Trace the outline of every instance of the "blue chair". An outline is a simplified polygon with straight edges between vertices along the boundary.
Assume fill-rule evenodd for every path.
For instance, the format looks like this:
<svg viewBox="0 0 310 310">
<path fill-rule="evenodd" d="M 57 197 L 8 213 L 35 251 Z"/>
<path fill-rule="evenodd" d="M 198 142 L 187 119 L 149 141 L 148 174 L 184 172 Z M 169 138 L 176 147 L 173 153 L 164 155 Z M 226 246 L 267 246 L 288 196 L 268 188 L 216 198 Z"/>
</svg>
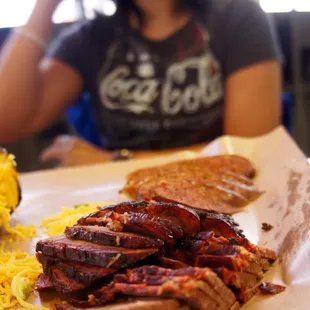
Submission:
<svg viewBox="0 0 310 310">
<path fill-rule="evenodd" d="M 85 91 L 80 97 L 77 102 L 70 107 L 66 112 L 66 118 L 68 122 L 72 128 L 78 136 L 99 147 L 103 147 L 100 134 L 96 125 L 94 112 L 91 105 L 91 95 Z"/>
<path fill-rule="evenodd" d="M 282 122 L 288 132 L 292 133 L 292 123 L 293 105 L 293 96 L 289 93 L 283 93 L 282 96 L 283 109 L 282 114 Z"/>
</svg>

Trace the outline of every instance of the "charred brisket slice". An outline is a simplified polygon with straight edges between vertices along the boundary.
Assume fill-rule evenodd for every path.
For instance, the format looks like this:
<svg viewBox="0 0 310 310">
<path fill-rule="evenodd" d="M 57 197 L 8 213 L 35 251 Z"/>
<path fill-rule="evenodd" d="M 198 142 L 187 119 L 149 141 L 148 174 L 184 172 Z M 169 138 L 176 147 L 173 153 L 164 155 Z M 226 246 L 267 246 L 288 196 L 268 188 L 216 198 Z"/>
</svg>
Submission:
<svg viewBox="0 0 310 310">
<path fill-rule="evenodd" d="M 118 274 L 114 276 L 113 282 L 90 295 L 88 301 L 75 301 L 74 305 L 92 306 L 105 304 L 112 301 L 116 295 L 123 295 L 131 297 L 144 297 L 173 298 L 187 303 L 193 309 L 203 309 L 207 310 L 214 309 L 238 309 L 238 304 L 234 295 L 217 276 L 214 272 L 206 268 L 203 269 L 190 267 L 176 270 L 168 269 L 155 266 L 145 266 L 131 270 L 127 270 L 126 274 Z"/>
<path fill-rule="evenodd" d="M 145 298 L 140 300 L 133 300 L 116 302 L 108 305 L 98 307 L 84 308 L 78 308 L 74 307 L 69 304 L 61 304 L 55 305 L 56 310 L 78 310 L 82 309 L 97 310 L 163 310 L 161 309 L 170 310 L 190 310 L 185 306 L 181 306 L 179 302 L 175 300 L 171 299 L 149 299 Z"/>
<path fill-rule="evenodd" d="M 229 309 L 232 310 L 240 310 L 241 307 L 240 306 L 239 302 L 235 302 L 235 304 Z"/>
<path fill-rule="evenodd" d="M 277 259 L 277 255 L 276 252 L 268 248 L 264 248 L 259 246 L 252 245 L 254 246 L 253 250 L 249 248 L 248 251 L 254 253 L 263 259 L 265 259 L 269 261 L 269 262 L 273 262 Z"/>
<path fill-rule="evenodd" d="M 55 288 L 54 287 L 54 285 L 47 275 L 44 274 L 40 274 L 37 279 L 36 283 L 35 288 L 36 291 L 41 292 Z"/>
<path fill-rule="evenodd" d="M 69 261 L 63 260 L 56 258 L 37 253 L 37 257 L 38 261 L 42 264 L 44 273 L 50 275 L 52 267 L 55 267 L 65 274 L 65 276 L 73 280 L 86 286 L 90 286 L 91 285 L 98 280 L 103 278 L 116 272 L 116 270 L 112 269 L 107 269 L 100 267 Z"/>
<path fill-rule="evenodd" d="M 131 232 L 138 233 L 163 240 L 165 242 L 170 245 L 175 245 L 175 236 L 172 229 L 173 224 L 171 221 L 171 228 L 170 225 L 167 225 L 167 222 L 164 222 L 157 218 L 153 216 L 148 214 L 137 213 L 129 214 L 126 220 L 126 224 L 124 226 L 124 230 Z"/>
<path fill-rule="evenodd" d="M 212 269 L 222 280 L 227 286 L 232 286 L 242 290 L 246 290 L 255 286 L 256 286 L 259 280 L 255 275 L 244 272 L 236 272 L 229 270 L 226 268 L 220 268 L 216 269 Z"/>
<path fill-rule="evenodd" d="M 260 284 L 258 288 L 259 293 L 262 294 L 273 295 L 278 294 L 284 291 L 287 288 L 284 286 L 275 284 L 268 282 L 264 282 Z"/>
<path fill-rule="evenodd" d="M 145 248 L 159 248 L 164 246 L 164 242 L 160 239 L 156 239 L 131 233 L 118 232 L 112 231 L 106 227 L 96 226 L 74 226 L 72 227 L 67 227 L 65 231 L 67 238 L 92 242 L 103 245 L 110 246 L 118 246 L 126 248 L 140 249 Z"/>
<path fill-rule="evenodd" d="M 248 239 L 238 237 L 240 238 L 229 238 L 229 243 L 231 244 L 243 246 L 245 248 L 250 252 L 255 254 L 260 257 L 260 258 L 265 259 L 271 262 L 273 262 L 277 259 L 277 255 L 276 252 L 268 248 L 263 248 L 263 247 L 252 244 Z"/>
<path fill-rule="evenodd" d="M 201 254 L 196 257 L 195 262 L 195 266 L 203 268 L 203 267 L 207 267 L 212 269 L 216 268 L 220 268 L 223 267 L 233 271 L 237 271 L 241 272 L 245 270 L 249 266 L 250 262 L 240 257 L 230 256 L 229 255 L 223 256 L 207 254 Z"/>
<path fill-rule="evenodd" d="M 252 262 L 260 266 L 262 260 L 255 254 L 250 252 L 243 247 L 238 245 L 234 245 L 230 244 L 228 239 L 222 237 L 216 238 L 212 232 L 211 232 L 198 235 L 194 237 L 205 240 L 189 239 L 185 240 L 183 244 L 183 252 L 185 252 L 185 256 L 188 260 L 192 259 L 192 263 L 196 266 L 200 267 L 219 268 L 224 267 L 231 270 L 243 272 Z"/>
<path fill-rule="evenodd" d="M 115 292 L 126 295 L 133 296 L 151 297 L 156 296 L 166 298 L 175 298 L 184 301 L 189 304 L 192 309 L 211 310 L 215 310 L 220 309 L 216 303 L 201 289 L 205 284 L 201 281 L 190 280 L 185 282 L 179 283 L 179 281 L 169 281 L 164 284 L 160 286 L 150 286 L 143 284 L 134 284 L 116 283 L 114 286 Z"/>
<path fill-rule="evenodd" d="M 243 304 L 247 302 L 258 293 L 258 283 L 257 285 L 251 288 L 244 290 L 234 290 L 234 292 L 238 300 Z"/>
<path fill-rule="evenodd" d="M 215 234 L 211 232 L 202 232 L 189 239 L 185 240 L 184 244 L 185 252 L 189 252 L 193 257 L 193 253 L 200 255 L 206 254 L 215 255 L 219 255 L 223 257 L 232 256 L 242 258 L 249 262 L 251 266 L 242 266 L 250 269 L 254 269 L 254 272 L 261 277 L 261 273 L 268 270 L 277 257 L 276 253 L 274 251 L 257 246 L 251 243 L 246 238 L 233 238 L 215 237 Z M 201 267 L 206 264 L 209 257 L 202 257 L 195 262 Z M 219 264 L 220 260 L 217 262 L 213 262 L 212 256 L 210 262 L 212 266 L 206 265 L 207 267 L 216 268 L 213 263 Z M 222 260 L 222 262 L 228 262 L 231 260 Z M 232 268 L 226 265 L 222 267 Z M 242 271 L 239 269 L 232 269 L 235 270 Z M 205 264 L 201 262 L 205 260 Z M 250 273 L 254 273 L 251 270 Z"/>
<path fill-rule="evenodd" d="M 233 238 L 231 237 L 239 238 L 243 238 L 245 237 L 242 230 L 239 228 L 239 224 L 235 222 L 232 216 L 219 213 L 215 212 L 209 212 L 201 211 L 199 212 L 201 228 L 201 232 L 208 232 L 213 231 L 215 234 L 215 236 L 221 236 L 227 238 Z"/>
<path fill-rule="evenodd" d="M 191 257 L 189 251 L 184 251 L 183 244 L 181 244 L 181 246 L 168 249 L 166 254 L 168 258 L 174 260 L 179 261 L 187 265 L 192 266 L 194 265 L 192 260 L 196 258 L 192 256 Z"/>
<path fill-rule="evenodd" d="M 212 269 L 224 267 L 230 270 L 237 271 L 241 271 L 245 268 L 248 263 L 249 262 L 239 259 L 234 258 L 236 257 L 227 256 L 221 257 L 221 256 L 205 254 L 201 254 L 196 257 L 194 265 L 201 268 L 207 267 Z"/>
<path fill-rule="evenodd" d="M 178 228 L 174 229 L 174 224 L 170 221 L 167 223 L 160 219 L 148 214 L 140 213 L 131 213 L 119 214 L 112 211 L 103 217 L 91 217 L 86 219 L 87 225 L 94 225 L 105 226 L 109 229 L 113 231 L 119 232 L 124 231 L 137 233 L 155 238 L 160 239 L 173 246 L 175 242 L 174 237 L 182 238 L 184 232 L 181 230 L 179 235 L 175 235 L 174 232 L 179 231 Z"/>
<path fill-rule="evenodd" d="M 240 264 L 239 262 L 238 265 L 246 267 L 251 263 L 255 263 L 261 266 L 262 268 L 263 263 L 260 258 L 256 255 L 248 251 L 244 248 L 240 246 L 222 245 L 208 245 L 210 246 L 206 246 L 201 250 L 201 254 L 207 254 L 214 255 L 222 257 L 233 257 L 237 260 L 240 260 Z"/>
<path fill-rule="evenodd" d="M 170 245 L 175 245 L 175 238 L 180 240 L 183 236 L 183 232 L 181 228 L 173 222 L 168 219 L 162 219 L 146 213 L 129 213 L 119 214 L 112 211 L 101 217 L 90 217 L 86 219 L 87 225 L 102 225 L 107 227 L 113 231 L 121 231 L 137 233 L 143 235 L 163 240 L 166 243 Z"/>
<path fill-rule="evenodd" d="M 176 260 L 166 257 L 161 257 L 160 259 L 160 263 L 162 267 L 170 269 L 177 269 L 189 267 L 186 263 Z"/>
<path fill-rule="evenodd" d="M 222 243 L 213 243 L 206 241 L 187 240 L 184 244 L 185 246 L 185 251 L 188 251 L 190 255 L 208 254 L 222 256 L 228 256 L 239 257 L 248 261 L 251 262 L 253 261 L 259 263 L 259 257 L 253 253 L 249 252 L 248 250 L 241 246 L 233 245 Z"/>
<path fill-rule="evenodd" d="M 50 270 L 50 279 L 54 286 L 57 291 L 63 294 L 68 294 L 82 290 L 86 288 L 86 286 L 71 279 L 65 276 L 64 273 L 57 268 L 55 267 L 51 267 Z"/>
<path fill-rule="evenodd" d="M 120 214 L 141 213 L 150 215 L 161 220 L 166 219 L 173 221 L 176 225 L 180 226 L 185 233 L 191 235 L 198 232 L 200 230 L 200 226 L 199 217 L 195 211 L 191 209 L 176 203 L 159 203 L 161 202 L 154 203 L 142 201 L 137 202 L 126 202 L 122 203 L 112 206 L 108 206 L 104 207 L 100 210 L 86 217 L 81 218 L 78 222 L 79 225 L 89 225 L 89 218 L 101 218 L 105 217 L 108 213 L 112 212 Z"/>
<path fill-rule="evenodd" d="M 174 281 L 180 283 L 188 282 L 193 280 L 203 282 L 199 284 L 206 295 L 222 308 L 228 309 L 236 300 L 232 293 L 217 276 L 214 272 L 207 268 L 202 269 L 189 267 L 175 270 L 157 267 L 158 266 L 144 266 L 142 267 L 127 271 L 126 275 L 122 274 L 114 276 L 114 283 L 141 284 L 146 284 L 149 286 L 162 286 L 170 281 Z"/>
<path fill-rule="evenodd" d="M 129 249 L 117 247 L 110 247 L 83 241 L 70 240 L 64 236 L 59 236 L 52 238 L 46 239 L 38 242 L 36 248 L 36 252 L 41 252 L 45 255 L 65 260 L 79 262 L 110 269 L 120 269 L 138 262 L 157 252 L 158 248 L 138 249 Z"/>
</svg>

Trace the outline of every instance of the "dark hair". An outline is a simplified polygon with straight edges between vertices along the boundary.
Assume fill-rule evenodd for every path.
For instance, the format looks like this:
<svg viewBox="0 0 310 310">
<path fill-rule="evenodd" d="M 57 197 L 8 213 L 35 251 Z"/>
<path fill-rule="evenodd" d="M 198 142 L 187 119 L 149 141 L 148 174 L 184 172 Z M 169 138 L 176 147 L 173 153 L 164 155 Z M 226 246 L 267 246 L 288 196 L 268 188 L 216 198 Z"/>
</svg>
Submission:
<svg viewBox="0 0 310 310">
<path fill-rule="evenodd" d="M 116 1 L 118 8 L 118 14 L 120 14 L 126 17 L 127 17 L 130 12 L 132 12 L 136 14 L 141 24 L 142 22 L 143 24 L 143 13 L 140 8 L 136 5 L 134 0 L 118 0 Z M 188 8 L 194 11 L 198 12 L 205 7 L 207 0 L 176 0 L 177 10 L 181 10 L 185 8 Z M 159 0 L 157 1 L 161 1 L 163 0 Z"/>
</svg>

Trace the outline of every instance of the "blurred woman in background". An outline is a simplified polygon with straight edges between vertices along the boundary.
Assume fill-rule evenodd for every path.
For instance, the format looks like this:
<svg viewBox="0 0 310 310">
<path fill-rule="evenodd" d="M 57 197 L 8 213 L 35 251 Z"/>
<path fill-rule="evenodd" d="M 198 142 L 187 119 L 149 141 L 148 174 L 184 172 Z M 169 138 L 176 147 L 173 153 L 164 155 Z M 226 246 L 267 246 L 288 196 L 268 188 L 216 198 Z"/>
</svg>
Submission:
<svg viewBox="0 0 310 310">
<path fill-rule="evenodd" d="M 274 35 L 267 17 L 257 3 L 247 0 L 117 0 L 118 12 L 112 17 L 99 16 L 93 20 L 84 21 L 68 27 L 52 44 L 46 53 L 45 49 L 52 29 L 52 16 L 60 0 L 38 0 L 28 22 L 12 34 L 1 54 L 0 63 L 0 142 L 9 142 L 31 135 L 49 126 L 85 91 L 91 92 L 93 106 L 96 112 L 96 122 L 102 137 L 103 150 L 98 148 L 81 139 L 70 137 L 59 139 L 43 153 L 42 160 L 56 159 L 63 165 L 78 165 L 111 160 L 119 149 L 133 150 L 136 157 L 143 150 L 156 150 L 186 146 L 211 140 L 223 134 L 251 137 L 267 133 L 280 124 L 281 106 L 281 72 L 278 52 Z"/>
</svg>

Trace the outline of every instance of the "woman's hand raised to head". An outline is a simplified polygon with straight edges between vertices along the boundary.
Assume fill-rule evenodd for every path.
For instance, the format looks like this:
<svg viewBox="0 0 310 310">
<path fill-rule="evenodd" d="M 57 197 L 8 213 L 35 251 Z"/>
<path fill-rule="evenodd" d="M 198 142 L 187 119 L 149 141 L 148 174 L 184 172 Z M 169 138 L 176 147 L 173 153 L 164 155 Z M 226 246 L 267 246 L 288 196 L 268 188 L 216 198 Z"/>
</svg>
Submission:
<svg viewBox="0 0 310 310">
<path fill-rule="evenodd" d="M 36 0 L 36 4 L 34 7 L 33 14 L 39 7 L 39 9 L 44 11 L 42 11 L 43 15 L 45 13 L 53 14 L 55 10 L 60 3 L 61 2 L 66 0 Z M 32 15 L 30 18 L 31 19 Z"/>
<path fill-rule="evenodd" d="M 54 12 L 61 0 L 37 0 L 35 7 L 28 21 L 22 28 L 17 31 L 13 31 L 11 36 L 1 51 L 0 60 L 0 143 L 10 142 L 21 139 L 37 132 L 53 123 L 78 96 L 82 90 L 83 80 L 81 74 L 69 66 L 59 61 L 50 59 L 43 61 L 45 53 L 45 44 L 47 45 L 53 25 L 52 18 Z"/>
</svg>

